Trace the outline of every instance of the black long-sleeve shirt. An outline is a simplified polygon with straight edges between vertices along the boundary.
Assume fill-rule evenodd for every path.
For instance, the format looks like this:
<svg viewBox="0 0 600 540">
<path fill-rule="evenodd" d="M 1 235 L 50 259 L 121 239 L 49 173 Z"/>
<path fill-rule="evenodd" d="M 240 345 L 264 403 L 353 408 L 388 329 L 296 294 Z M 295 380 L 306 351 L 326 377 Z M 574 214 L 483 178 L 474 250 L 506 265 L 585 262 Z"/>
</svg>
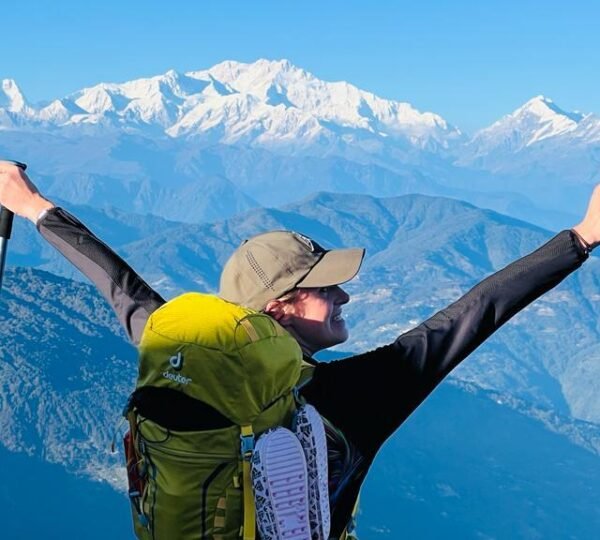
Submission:
<svg viewBox="0 0 600 540">
<path fill-rule="evenodd" d="M 343 433 L 362 459 L 336 504 L 332 518 L 332 537 L 337 537 L 347 524 L 362 481 L 379 448 L 444 378 L 454 368 L 497 329 L 514 315 L 541 295 L 554 287 L 581 265 L 588 256 L 572 231 L 563 231 L 537 250 L 484 280 L 457 301 L 386 346 L 345 359 L 328 363 L 316 363 L 312 379 L 302 390 L 303 397 Z M 91 280 L 108 300 L 133 343 L 138 343 L 149 315 L 164 303 L 164 299 L 142 280 L 132 268 L 74 217 L 62 209 L 54 208 L 39 221 L 38 228 L 42 235 Z"/>
</svg>

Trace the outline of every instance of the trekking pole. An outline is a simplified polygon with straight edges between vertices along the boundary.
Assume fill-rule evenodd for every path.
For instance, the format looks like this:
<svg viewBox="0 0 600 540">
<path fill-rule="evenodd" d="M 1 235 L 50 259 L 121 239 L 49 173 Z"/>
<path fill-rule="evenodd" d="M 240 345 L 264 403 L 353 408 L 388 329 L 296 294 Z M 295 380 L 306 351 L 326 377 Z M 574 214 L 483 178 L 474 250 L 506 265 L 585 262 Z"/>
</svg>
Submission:
<svg viewBox="0 0 600 540">
<path fill-rule="evenodd" d="M 14 213 L 3 206 L 0 211 L 0 290 L 1 290 L 5 264 L 6 259 L 7 245 L 11 235 Z M 21 168 L 23 171 L 27 168 L 26 164 L 19 162 L 10 160 L 6 160 Z"/>
</svg>

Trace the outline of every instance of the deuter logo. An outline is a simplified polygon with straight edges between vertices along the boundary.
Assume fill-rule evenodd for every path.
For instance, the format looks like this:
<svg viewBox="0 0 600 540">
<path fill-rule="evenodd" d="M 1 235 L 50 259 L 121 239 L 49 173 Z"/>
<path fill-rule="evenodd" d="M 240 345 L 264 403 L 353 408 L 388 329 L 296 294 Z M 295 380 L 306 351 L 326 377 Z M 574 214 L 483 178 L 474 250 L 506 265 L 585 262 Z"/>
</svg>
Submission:
<svg viewBox="0 0 600 540">
<path fill-rule="evenodd" d="M 182 376 L 183 375 L 173 373 L 166 371 L 161 375 L 165 378 L 179 384 L 186 385 L 193 381 L 192 380 L 191 378 Z"/>
<path fill-rule="evenodd" d="M 193 380 L 178 373 L 173 373 L 168 371 L 164 371 L 162 375 L 165 378 L 178 384 L 187 385 Z M 183 354 L 179 351 L 177 354 L 169 358 L 169 364 L 174 370 L 179 371 L 183 368 L 184 360 Z"/>
<path fill-rule="evenodd" d="M 171 366 L 172 367 L 176 370 L 179 371 L 182 369 L 183 365 L 184 358 L 181 352 L 178 352 L 177 355 L 170 357 L 169 362 Z"/>
</svg>

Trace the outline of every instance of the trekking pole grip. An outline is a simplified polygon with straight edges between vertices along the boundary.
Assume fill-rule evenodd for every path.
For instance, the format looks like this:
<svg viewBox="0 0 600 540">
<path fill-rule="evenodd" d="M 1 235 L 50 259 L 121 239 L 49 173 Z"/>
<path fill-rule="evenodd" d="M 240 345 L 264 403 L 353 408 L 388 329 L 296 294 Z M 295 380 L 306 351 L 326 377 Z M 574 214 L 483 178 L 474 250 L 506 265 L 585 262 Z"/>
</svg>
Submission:
<svg viewBox="0 0 600 540">
<path fill-rule="evenodd" d="M 0 238 L 10 239 L 12 228 L 14 213 L 6 208 L 2 207 L 0 214 Z"/>
</svg>

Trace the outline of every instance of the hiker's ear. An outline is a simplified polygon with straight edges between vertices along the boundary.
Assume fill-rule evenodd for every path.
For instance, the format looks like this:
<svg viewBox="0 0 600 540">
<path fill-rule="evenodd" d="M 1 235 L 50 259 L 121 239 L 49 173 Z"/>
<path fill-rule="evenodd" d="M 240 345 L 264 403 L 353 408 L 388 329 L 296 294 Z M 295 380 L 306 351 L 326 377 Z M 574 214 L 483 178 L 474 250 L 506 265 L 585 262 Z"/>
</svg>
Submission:
<svg viewBox="0 0 600 540">
<path fill-rule="evenodd" d="M 273 300 L 268 302 L 264 310 L 264 312 L 272 317 L 279 323 L 284 326 L 292 320 L 293 320 L 293 307 L 287 302 L 279 300 Z"/>
<path fill-rule="evenodd" d="M 276 321 L 281 322 L 285 316 L 286 312 L 284 308 L 283 302 L 276 300 L 272 300 L 267 303 L 264 309 L 264 313 L 265 313 L 274 318 Z"/>
</svg>

